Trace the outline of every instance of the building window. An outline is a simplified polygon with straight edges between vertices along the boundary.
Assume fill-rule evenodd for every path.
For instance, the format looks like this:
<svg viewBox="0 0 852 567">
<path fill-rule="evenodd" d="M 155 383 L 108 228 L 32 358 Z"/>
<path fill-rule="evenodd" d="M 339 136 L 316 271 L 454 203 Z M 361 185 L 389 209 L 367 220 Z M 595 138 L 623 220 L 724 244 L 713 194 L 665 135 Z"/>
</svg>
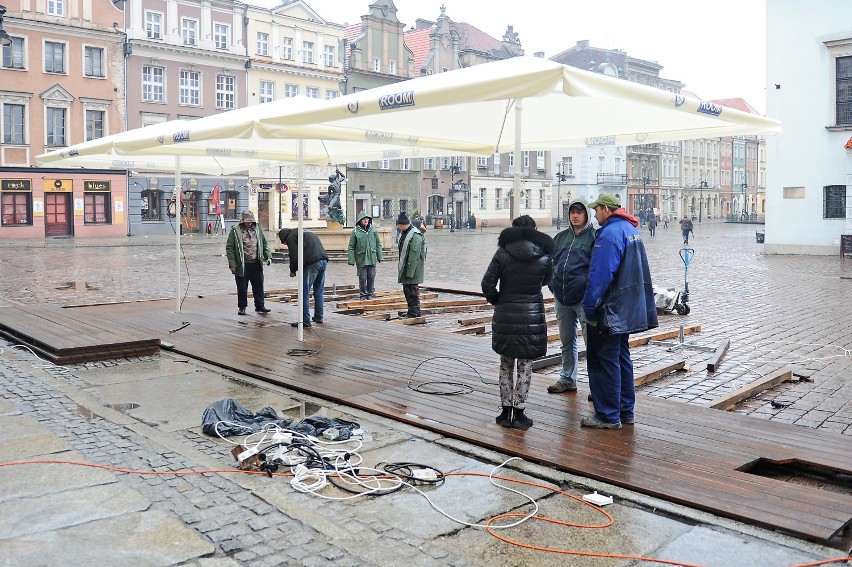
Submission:
<svg viewBox="0 0 852 567">
<path fill-rule="evenodd" d="M 2 117 L 3 123 L 3 142 L 7 144 L 15 144 L 22 145 L 25 143 L 24 132 L 24 118 L 25 108 L 23 105 L 9 104 L 4 104 Z"/>
<path fill-rule="evenodd" d="M 230 75 L 217 75 L 216 80 L 216 108 L 223 109 L 235 109 L 235 77 Z"/>
<path fill-rule="evenodd" d="M 143 74 L 142 87 L 142 101 L 164 102 L 164 68 L 151 66 L 143 66 L 142 70 Z"/>
<path fill-rule="evenodd" d="M 598 159 L 598 173 L 604 173 L 605 171 L 605 156 L 599 156 Z"/>
<path fill-rule="evenodd" d="M 407 171 L 411 169 L 411 163 L 409 158 L 404 158 L 400 160 L 400 170 L 402 170 Z"/>
<path fill-rule="evenodd" d="M 564 160 L 566 172 L 566 175 L 571 176 L 573 176 L 573 159 L 572 157 L 568 157 Z"/>
<path fill-rule="evenodd" d="M 339 91 L 335 90 L 326 90 L 326 100 L 331 100 L 337 98 L 339 95 Z"/>
<path fill-rule="evenodd" d="M 47 146 L 57 147 L 66 146 L 66 108 L 46 107 L 46 121 L 45 125 L 46 141 Z"/>
<path fill-rule="evenodd" d="M 181 105 L 197 106 L 200 105 L 200 72 L 181 70 L 179 77 L 180 82 L 179 91 L 179 100 Z"/>
<path fill-rule="evenodd" d="M 545 207 L 545 192 L 542 188 L 542 190 L 539 190 L 539 209 L 544 209 Z"/>
<path fill-rule="evenodd" d="M 289 60 L 293 60 L 292 51 L 292 38 L 284 37 L 282 43 L 282 59 Z"/>
<path fill-rule="evenodd" d="M 47 14 L 54 16 L 65 16 L 65 4 L 64 0 L 48 0 L 47 5 Z"/>
<path fill-rule="evenodd" d="M 335 66 L 335 46 L 325 45 L 324 48 L 324 66 L 331 67 Z"/>
<path fill-rule="evenodd" d="M 145 11 L 146 30 L 148 39 L 154 39 L 158 40 L 162 38 L 162 14 L 157 12 Z"/>
<path fill-rule="evenodd" d="M 305 41 L 303 42 L 302 59 L 303 63 L 307 64 L 311 64 L 314 62 L 313 53 L 313 48 L 314 44 L 311 42 Z"/>
<path fill-rule="evenodd" d="M 216 23 L 214 26 L 214 40 L 215 48 L 221 50 L 227 50 L 229 45 L 229 25 Z"/>
<path fill-rule="evenodd" d="M 480 210 L 485 210 L 487 206 L 487 188 L 479 188 L 479 206 Z"/>
<path fill-rule="evenodd" d="M 824 219 L 846 219 L 846 185 L 833 185 L 824 187 Z"/>
<path fill-rule="evenodd" d="M 424 161 L 424 170 L 428 170 L 433 171 L 435 170 L 435 158 L 425 158 Z"/>
<path fill-rule="evenodd" d="M 409 201 L 406 199 L 400 199 L 399 204 L 399 210 L 402 214 L 402 212 L 408 213 L 409 211 Z"/>
<path fill-rule="evenodd" d="M 259 32 L 257 34 L 257 41 L 256 54 L 260 56 L 268 56 L 269 35 L 267 33 Z"/>
<path fill-rule="evenodd" d="M 847 57 L 838 57 L 836 60 L 836 125 L 852 125 L 852 56 Z"/>
<path fill-rule="evenodd" d="M 104 111 L 96 110 L 85 110 L 86 132 L 86 141 L 88 141 L 100 138 L 104 136 L 105 130 L 104 125 L 105 115 Z"/>
<path fill-rule="evenodd" d="M 495 152 L 493 155 L 493 175 L 499 175 L 501 171 L 501 156 L 499 152 Z"/>
<path fill-rule="evenodd" d="M 140 212 L 142 221 L 162 221 L 161 192 L 156 189 L 146 189 L 141 192 L 142 201 L 141 202 L 141 210 Z"/>
<path fill-rule="evenodd" d="M 297 198 L 298 192 L 294 191 L 293 190 L 291 198 L 291 220 L 298 220 L 299 216 L 299 207 Z M 309 196 L 306 191 L 303 195 L 302 218 L 305 219 L 310 219 Z"/>
<path fill-rule="evenodd" d="M 536 154 L 536 167 L 538 171 L 545 171 L 545 151 L 538 151 Z"/>
<path fill-rule="evenodd" d="M 50 73 L 65 73 L 65 43 L 46 41 L 44 44 L 44 50 L 45 72 Z"/>
<path fill-rule="evenodd" d="M 197 20 L 185 18 L 183 18 L 181 22 L 181 31 L 183 44 L 187 46 L 193 46 L 197 45 L 197 32 L 198 24 Z"/>
<path fill-rule="evenodd" d="M 441 169 L 445 171 L 449 170 L 450 166 L 450 159 L 446 157 L 442 157 L 444 158 L 441 158 Z"/>
<path fill-rule="evenodd" d="M 374 58 L 373 65 L 373 70 L 376 72 L 381 72 L 381 59 L 379 58 Z"/>
<path fill-rule="evenodd" d="M 288 84 L 285 87 L 285 93 L 284 93 L 286 98 L 292 97 L 296 97 L 299 93 L 299 89 L 298 85 Z"/>
<path fill-rule="evenodd" d="M 31 209 L 31 193 L 27 192 L 2 192 L 2 226 L 27 225 L 31 225 L 32 221 L 30 213 Z"/>
<path fill-rule="evenodd" d="M 369 162 L 365 161 L 360 161 L 362 162 L 358 162 L 357 167 L 362 168 L 366 168 L 369 166 Z"/>
<path fill-rule="evenodd" d="M 396 62 L 394 61 L 389 61 L 388 66 L 389 64 L 388 70 L 389 74 L 395 75 L 396 73 Z"/>
<path fill-rule="evenodd" d="M 106 192 L 88 192 L 84 194 L 84 224 L 110 224 L 110 219 L 109 215 L 110 211 L 110 193 Z"/>
<path fill-rule="evenodd" d="M 388 219 L 393 217 L 393 209 L 392 205 L 393 201 L 390 199 L 382 199 L 382 219 Z"/>
<path fill-rule="evenodd" d="M 385 159 L 383 160 L 379 160 L 379 169 L 387 170 L 390 169 L 390 160 Z"/>
<path fill-rule="evenodd" d="M 495 192 L 495 209 L 499 210 L 503 208 L 502 205 L 503 205 L 502 200 L 502 189 L 496 187 Z"/>
<path fill-rule="evenodd" d="M 24 38 L 16 37 L 11 37 L 11 45 L 3 46 L 2 50 L 3 58 L 2 63 L 4 68 L 17 69 L 24 69 Z"/>
<path fill-rule="evenodd" d="M 487 157 L 483 157 L 479 156 L 481 157 L 477 157 L 477 167 L 479 168 L 483 168 L 487 167 Z"/>
<path fill-rule="evenodd" d="M 88 46 L 84 48 L 84 72 L 86 76 L 93 77 L 104 77 L 103 62 L 103 58 L 104 52 L 103 48 L 90 47 Z"/>
<path fill-rule="evenodd" d="M 319 89 L 316 87 L 306 87 L 306 93 L 305 93 L 308 98 L 319 98 Z"/>
<path fill-rule="evenodd" d="M 270 81 L 260 81 L 260 102 L 263 103 L 270 102 L 274 100 L 274 82 Z"/>
</svg>

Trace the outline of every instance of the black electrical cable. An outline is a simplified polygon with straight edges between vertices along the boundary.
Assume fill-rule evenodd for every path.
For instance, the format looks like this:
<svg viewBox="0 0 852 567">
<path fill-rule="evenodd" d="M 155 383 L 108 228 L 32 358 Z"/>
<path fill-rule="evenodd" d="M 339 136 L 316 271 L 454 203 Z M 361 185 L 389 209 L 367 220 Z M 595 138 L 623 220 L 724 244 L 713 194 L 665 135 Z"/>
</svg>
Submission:
<svg viewBox="0 0 852 567">
<path fill-rule="evenodd" d="M 286 354 L 290 356 L 306 356 L 310 357 L 320 353 L 324 348 L 324 342 L 322 337 L 312 326 L 306 328 L 309 329 L 320 339 L 320 348 L 318 349 L 295 348 L 287 351 Z"/>
<path fill-rule="evenodd" d="M 460 363 L 471 369 L 479 378 L 482 383 L 488 385 L 496 385 L 497 383 L 492 383 L 486 382 L 475 368 L 466 362 L 453 357 L 443 356 L 437 356 L 426 359 L 417 365 L 410 376 L 407 383 L 408 388 L 419 393 L 434 395 L 460 395 L 469 394 L 474 391 L 470 385 L 459 382 L 445 381 L 430 381 L 421 383 L 416 385 L 412 385 L 412 379 L 415 375 L 418 369 L 424 364 L 431 361 L 442 359 L 452 360 Z M 441 386 L 455 388 L 450 390 L 428 389 L 431 388 L 436 388 Z"/>
</svg>

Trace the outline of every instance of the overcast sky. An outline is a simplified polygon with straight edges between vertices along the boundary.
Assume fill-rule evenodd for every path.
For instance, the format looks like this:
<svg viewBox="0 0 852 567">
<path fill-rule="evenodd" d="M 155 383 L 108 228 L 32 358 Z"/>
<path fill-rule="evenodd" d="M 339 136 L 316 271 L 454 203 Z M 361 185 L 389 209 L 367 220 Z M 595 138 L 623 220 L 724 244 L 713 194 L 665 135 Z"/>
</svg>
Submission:
<svg viewBox="0 0 852 567">
<path fill-rule="evenodd" d="M 521 2 L 502 2 L 497 0 L 395 0 L 399 20 L 409 29 L 418 17 L 433 21 L 440 15 L 440 5 L 445 4 L 447 14 L 452 20 L 467 22 L 498 39 L 502 38 L 508 25 L 513 25 L 527 54 L 543 51 L 548 58 L 587 38 L 594 47 L 622 50 L 633 57 L 655 61 L 662 65 L 661 76 L 685 83 L 687 89 L 705 100 L 742 97 L 760 112 L 765 112 L 765 0 L 716 0 L 712 2 L 661 0 L 528 0 Z M 305 0 L 324 19 L 337 23 L 360 23 L 360 17 L 367 13 L 372 0 Z M 247 0 L 251 4 L 271 6 L 281 3 L 274 0 Z"/>
</svg>

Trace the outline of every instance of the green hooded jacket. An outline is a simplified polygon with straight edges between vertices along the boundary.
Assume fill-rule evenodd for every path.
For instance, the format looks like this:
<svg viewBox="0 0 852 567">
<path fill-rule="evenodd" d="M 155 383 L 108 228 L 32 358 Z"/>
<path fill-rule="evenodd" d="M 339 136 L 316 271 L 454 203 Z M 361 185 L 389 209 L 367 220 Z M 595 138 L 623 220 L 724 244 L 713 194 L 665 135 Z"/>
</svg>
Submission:
<svg viewBox="0 0 852 567">
<path fill-rule="evenodd" d="M 229 267 L 234 275 L 242 277 L 244 274 L 244 259 L 243 242 L 241 232 L 242 220 L 241 223 L 233 226 L 228 235 L 226 246 L 226 254 L 228 261 Z M 263 266 L 272 256 L 271 251 L 262 229 L 256 223 L 253 227 L 257 234 L 258 242 L 258 260 Z M 243 219 L 250 218 L 244 212 Z M 253 213 L 250 217 L 251 221 L 254 222 Z"/>
<path fill-rule="evenodd" d="M 400 245 L 400 251 L 398 269 L 398 282 L 402 284 L 421 284 L 424 280 L 424 275 L 426 252 L 426 246 L 423 234 L 415 227 L 412 224 L 409 229 L 401 235 L 402 241 Z"/>
<path fill-rule="evenodd" d="M 367 215 L 365 211 L 361 211 L 359 215 L 355 226 L 352 231 L 349 241 L 348 248 L 348 261 L 349 265 L 355 264 L 358 268 L 375 265 L 383 260 L 383 252 L 380 237 L 372 222 L 372 218 Z M 368 218 L 370 221 L 365 230 L 360 223 L 364 218 Z"/>
</svg>

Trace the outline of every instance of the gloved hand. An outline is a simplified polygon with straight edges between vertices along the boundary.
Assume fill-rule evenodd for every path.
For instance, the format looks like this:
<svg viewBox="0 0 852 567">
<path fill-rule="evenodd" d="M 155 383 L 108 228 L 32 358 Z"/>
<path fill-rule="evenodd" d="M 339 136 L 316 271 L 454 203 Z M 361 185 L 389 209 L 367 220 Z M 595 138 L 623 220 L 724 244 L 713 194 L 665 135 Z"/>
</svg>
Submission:
<svg viewBox="0 0 852 567">
<path fill-rule="evenodd" d="M 349 264 L 350 266 L 355 264 L 355 262 L 348 262 L 348 266 Z"/>
<path fill-rule="evenodd" d="M 236 269 L 235 267 L 231 267 L 230 269 L 231 273 L 235 275 L 236 273 Z"/>
<path fill-rule="evenodd" d="M 266 265 L 269 266 L 270 266 L 272 262 L 271 259 L 267 259 L 266 261 Z"/>
<path fill-rule="evenodd" d="M 290 277 L 294 277 L 296 276 L 296 272 L 291 271 L 290 273 Z"/>
</svg>

